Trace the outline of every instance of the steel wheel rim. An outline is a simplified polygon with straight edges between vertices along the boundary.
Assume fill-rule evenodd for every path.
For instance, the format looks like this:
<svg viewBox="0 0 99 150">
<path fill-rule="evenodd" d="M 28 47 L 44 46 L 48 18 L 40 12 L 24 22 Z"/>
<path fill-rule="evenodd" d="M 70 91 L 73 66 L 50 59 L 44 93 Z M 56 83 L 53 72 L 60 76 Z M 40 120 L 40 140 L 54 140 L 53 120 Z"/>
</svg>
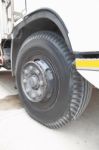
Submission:
<svg viewBox="0 0 99 150">
<path fill-rule="evenodd" d="M 34 102 L 36 103 L 41 102 L 45 99 L 49 99 L 51 97 L 53 90 L 53 86 L 52 84 L 54 80 L 54 75 L 53 77 L 52 69 L 49 64 L 45 60 L 39 59 L 40 60 L 33 61 L 29 61 L 25 63 L 22 69 L 21 74 L 21 82 L 23 90 L 23 91 L 25 95 L 28 99 L 29 101 Z"/>
</svg>

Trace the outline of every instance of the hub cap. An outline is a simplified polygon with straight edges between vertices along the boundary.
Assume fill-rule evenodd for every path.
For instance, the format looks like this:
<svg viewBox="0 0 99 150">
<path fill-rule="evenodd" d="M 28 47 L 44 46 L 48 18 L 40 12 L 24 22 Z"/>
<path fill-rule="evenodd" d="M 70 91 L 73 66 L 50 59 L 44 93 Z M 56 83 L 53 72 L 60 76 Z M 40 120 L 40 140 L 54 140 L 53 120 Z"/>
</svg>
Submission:
<svg viewBox="0 0 99 150">
<path fill-rule="evenodd" d="M 52 68 L 43 60 L 38 60 L 36 61 L 30 61 L 25 64 L 22 70 L 21 79 L 22 87 L 25 95 L 28 99 L 30 101 L 35 102 L 39 102 L 45 100 L 43 99 L 47 100 L 51 97 L 53 89 L 53 84 L 54 76 L 53 78 Z"/>
</svg>

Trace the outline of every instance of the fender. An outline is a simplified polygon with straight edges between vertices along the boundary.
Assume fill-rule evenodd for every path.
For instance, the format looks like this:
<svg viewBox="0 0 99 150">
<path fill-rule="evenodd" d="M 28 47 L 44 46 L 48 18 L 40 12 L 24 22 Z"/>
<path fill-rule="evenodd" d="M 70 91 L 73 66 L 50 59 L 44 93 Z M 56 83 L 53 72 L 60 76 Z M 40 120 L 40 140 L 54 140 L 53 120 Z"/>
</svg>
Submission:
<svg viewBox="0 0 99 150">
<path fill-rule="evenodd" d="M 28 36 L 29 36 L 35 32 L 42 30 L 48 30 L 52 31 L 57 32 L 62 35 L 66 43 L 69 50 L 72 51 L 72 47 L 68 36 L 68 31 L 65 25 L 62 20 L 54 11 L 46 9 L 40 9 L 24 17 L 23 21 L 22 21 L 14 28 L 12 37 L 11 54 L 11 64 L 12 74 L 15 75 L 15 68 L 17 56 L 20 48 L 22 44 Z"/>
</svg>

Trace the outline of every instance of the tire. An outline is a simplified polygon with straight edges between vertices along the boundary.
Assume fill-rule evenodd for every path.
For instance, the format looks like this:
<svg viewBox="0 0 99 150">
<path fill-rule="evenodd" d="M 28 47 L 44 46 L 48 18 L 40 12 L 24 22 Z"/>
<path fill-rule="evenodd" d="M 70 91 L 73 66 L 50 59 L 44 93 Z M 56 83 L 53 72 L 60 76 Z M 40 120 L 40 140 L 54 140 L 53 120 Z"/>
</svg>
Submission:
<svg viewBox="0 0 99 150">
<path fill-rule="evenodd" d="M 74 65 L 73 64 L 74 60 L 73 55 L 68 49 L 62 37 L 55 33 L 47 31 L 42 31 L 35 33 L 32 35 L 25 41 L 20 49 L 17 59 L 16 68 L 16 78 L 17 86 L 19 93 L 20 97 L 22 100 L 25 106 L 26 110 L 30 116 L 42 124 L 50 128 L 59 128 L 66 124 L 67 123 L 78 118 L 83 112 L 88 104 L 91 96 L 92 86 L 82 77 L 77 72 Z M 40 66 L 42 69 L 43 75 L 47 74 L 46 73 L 46 68 L 45 70 L 42 62 L 44 62 L 47 69 L 50 70 L 50 73 L 47 77 L 47 75 L 45 76 L 47 84 L 47 85 L 48 86 L 42 85 L 46 87 L 46 89 L 42 88 L 40 84 L 38 89 L 42 90 L 43 95 L 37 91 L 39 90 L 34 88 L 34 84 L 36 88 L 37 85 L 41 83 L 40 78 L 42 77 L 41 72 L 36 81 L 36 77 L 35 77 L 32 82 L 32 75 L 30 74 L 36 74 L 35 69 L 38 69 L 38 65 L 40 61 Z M 35 68 L 33 69 L 35 70 L 29 70 L 30 65 Z M 41 97 L 37 96 L 34 96 L 38 93 L 41 94 Z M 51 73 L 52 78 L 49 80 L 48 78 Z M 49 96 L 48 98 L 48 93 L 50 93 Z M 35 78 L 35 83 L 34 81 Z M 32 94 L 34 93 L 35 95 Z M 42 99 L 40 98 L 43 97 Z"/>
</svg>

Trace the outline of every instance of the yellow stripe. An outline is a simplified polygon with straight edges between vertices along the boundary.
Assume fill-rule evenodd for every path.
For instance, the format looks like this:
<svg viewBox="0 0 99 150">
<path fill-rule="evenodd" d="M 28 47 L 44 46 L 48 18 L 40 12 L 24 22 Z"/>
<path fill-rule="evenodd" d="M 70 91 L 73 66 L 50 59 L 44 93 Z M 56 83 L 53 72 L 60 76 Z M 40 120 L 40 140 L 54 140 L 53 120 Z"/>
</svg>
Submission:
<svg viewBox="0 0 99 150">
<path fill-rule="evenodd" d="M 76 65 L 76 68 L 90 68 L 88 69 L 92 68 L 95 69 L 99 69 L 99 59 L 76 59 L 76 63 L 75 61 Z"/>
</svg>

